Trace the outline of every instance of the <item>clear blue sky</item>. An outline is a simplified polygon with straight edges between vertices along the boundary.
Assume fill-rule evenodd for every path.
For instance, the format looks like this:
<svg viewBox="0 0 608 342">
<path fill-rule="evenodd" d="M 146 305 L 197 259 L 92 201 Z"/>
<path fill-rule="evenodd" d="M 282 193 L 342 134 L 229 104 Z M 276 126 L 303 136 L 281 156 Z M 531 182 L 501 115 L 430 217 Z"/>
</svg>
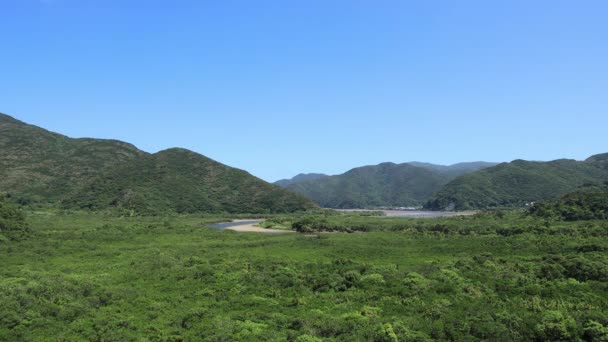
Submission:
<svg viewBox="0 0 608 342">
<path fill-rule="evenodd" d="M 0 111 L 22 120 L 74 137 L 112 138 L 128 141 L 149 152 L 176 146 L 187 148 L 270 181 L 304 172 L 340 173 L 359 165 L 417 160 L 445 164 L 472 160 L 505 161 L 516 159 L 550 160 L 563 157 L 579 159 L 608 150 L 608 1 L 510 0 L 449 1 L 315 0 L 238 1 L 20 0 L 0 0 Z"/>
</svg>

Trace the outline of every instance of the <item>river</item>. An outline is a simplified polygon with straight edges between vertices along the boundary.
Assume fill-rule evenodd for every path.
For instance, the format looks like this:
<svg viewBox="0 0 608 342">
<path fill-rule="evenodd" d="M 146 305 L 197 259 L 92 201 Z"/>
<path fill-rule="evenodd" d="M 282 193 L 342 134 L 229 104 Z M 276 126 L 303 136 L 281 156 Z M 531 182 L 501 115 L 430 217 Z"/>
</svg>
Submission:
<svg viewBox="0 0 608 342">
<path fill-rule="evenodd" d="M 445 211 L 439 211 L 405 210 L 378 210 L 356 209 L 335 209 L 336 211 L 345 212 L 370 211 L 380 211 L 384 213 L 386 218 L 429 218 L 444 217 L 463 216 L 467 216 L 472 215 L 476 213 L 475 211 L 451 212 Z"/>
</svg>

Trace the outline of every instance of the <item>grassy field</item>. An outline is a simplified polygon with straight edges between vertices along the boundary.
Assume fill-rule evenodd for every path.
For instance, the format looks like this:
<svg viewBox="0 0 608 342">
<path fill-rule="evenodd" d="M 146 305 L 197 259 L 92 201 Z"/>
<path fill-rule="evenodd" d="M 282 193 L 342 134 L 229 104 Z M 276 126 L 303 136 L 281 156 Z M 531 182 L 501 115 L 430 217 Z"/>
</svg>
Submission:
<svg viewBox="0 0 608 342">
<path fill-rule="evenodd" d="M 26 240 L 0 242 L 0 340 L 95 341 L 249 341 L 286 340 L 401 341 L 438 339 L 457 340 L 600 340 L 608 338 L 608 226 L 604 220 L 569 223 L 491 216 L 421 220 L 409 219 L 399 223 L 412 229 L 358 233 L 327 233 L 312 237 L 301 234 L 271 235 L 223 231 L 206 228 L 204 224 L 222 219 L 217 216 L 189 216 L 121 218 L 101 214 L 40 212 L 27 214 L 32 233 Z M 364 221 L 368 225 L 390 225 L 393 219 L 343 216 L 323 218 L 332 222 Z M 483 234 L 463 227 L 488 227 Z M 525 230 L 529 226 L 546 228 Z M 510 229 L 518 234 L 503 234 Z"/>
</svg>

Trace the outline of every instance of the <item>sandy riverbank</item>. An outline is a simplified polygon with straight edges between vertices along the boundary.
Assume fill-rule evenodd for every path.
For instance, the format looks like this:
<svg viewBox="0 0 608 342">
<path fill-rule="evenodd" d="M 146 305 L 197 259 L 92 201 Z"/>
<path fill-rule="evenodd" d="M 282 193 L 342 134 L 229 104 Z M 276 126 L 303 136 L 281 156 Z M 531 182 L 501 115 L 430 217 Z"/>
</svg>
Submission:
<svg viewBox="0 0 608 342">
<path fill-rule="evenodd" d="M 225 228 L 225 229 L 240 232 L 255 232 L 271 234 L 282 233 L 296 233 L 293 231 L 288 230 L 272 229 L 267 229 L 251 224 L 251 220 L 232 220 L 233 223 L 243 222 L 243 225 L 237 225 Z"/>
</svg>

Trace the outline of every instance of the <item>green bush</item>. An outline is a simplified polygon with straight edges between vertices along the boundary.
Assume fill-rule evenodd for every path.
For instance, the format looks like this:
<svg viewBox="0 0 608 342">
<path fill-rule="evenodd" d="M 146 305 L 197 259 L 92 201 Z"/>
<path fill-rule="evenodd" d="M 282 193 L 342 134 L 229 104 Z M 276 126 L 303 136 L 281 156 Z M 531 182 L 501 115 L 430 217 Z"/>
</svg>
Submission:
<svg viewBox="0 0 608 342">
<path fill-rule="evenodd" d="M 559 341 L 575 339 L 576 329 L 576 322 L 570 317 L 559 311 L 552 310 L 544 312 L 540 323 L 536 327 L 536 338 L 541 341 Z"/>
<path fill-rule="evenodd" d="M 583 335 L 585 340 L 590 341 L 604 342 L 608 342 L 608 327 L 596 321 L 589 321 L 585 326 Z"/>
<path fill-rule="evenodd" d="M 18 209 L 4 198 L 4 196 L 0 195 L 0 242 L 7 239 L 14 240 L 20 239 L 28 235 L 29 231 L 29 228 L 26 222 L 25 215 Z"/>
</svg>

